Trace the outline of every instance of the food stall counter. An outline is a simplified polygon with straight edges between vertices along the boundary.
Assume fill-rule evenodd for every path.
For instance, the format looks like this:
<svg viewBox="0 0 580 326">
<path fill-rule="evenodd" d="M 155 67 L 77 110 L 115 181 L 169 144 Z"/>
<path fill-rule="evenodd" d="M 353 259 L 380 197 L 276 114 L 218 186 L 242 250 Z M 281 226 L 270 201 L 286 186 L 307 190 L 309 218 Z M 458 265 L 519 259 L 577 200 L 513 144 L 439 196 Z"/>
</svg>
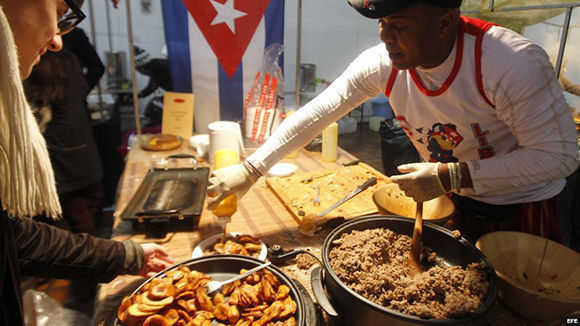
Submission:
<svg viewBox="0 0 580 326">
<path fill-rule="evenodd" d="M 164 246 L 177 264 L 191 259 L 193 250 L 202 241 L 222 233 L 222 227 L 213 213 L 204 209 L 199 217 L 199 222 L 185 228 L 161 230 L 154 230 L 138 228 L 133 224 L 120 218 L 123 211 L 134 195 L 150 169 L 155 168 L 190 168 L 195 166 L 211 168 L 208 162 L 190 159 L 197 156 L 194 149 L 184 142 L 178 149 L 160 152 L 144 150 L 137 146 L 133 147 L 128 154 L 125 169 L 119 185 L 112 239 L 119 241 L 130 239 L 139 243 L 154 242 Z M 248 234 L 263 241 L 267 246 L 279 245 L 284 249 L 303 249 L 320 258 L 323 244 L 333 226 L 308 236 L 299 231 L 299 221 L 296 212 L 284 205 L 284 199 L 273 190 L 272 183 L 261 178 L 238 203 L 238 208 L 227 227 L 227 232 Z M 123 298 L 129 295 L 147 279 L 143 277 L 127 275 L 123 275 L 106 284 L 101 284 L 96 299 L 93 323 L 97 325 L 112 325 L 116 317 L 117 310 Z M 291 163 L 297 166 L 297 172 L 322 171 L 341 168 L 345 164 L 357 160 L 353 155 L 339 148 L 337 161 L 332 163 L 324 162 L 320 152 L 299 151 L 298 157 L 294 159 L 285 159 L 281 162 Z M 562 320 L 543 322 L 539 322 L 526 319 L 507 309 L 498 299 L 489 312 L 481 322 L 485 325 L 558 325 Z M 315 302 L 310 283 L 311 272 L 319 265 L 315 263 L 304 266 L 299 262 L 280 267 L 282 271 L 299 282 Z M 243 156 L 247 157 L 253 150 L 247 149 Z M 323 325 L 333 325 L 326 320 Z M 315 177 L 325 177 L 324 173 Z M 173 160 L 172 155 L 179 158 Z"/>
<path fill-rule="evenodd" d="M 195 151 L 186 141 L 179 148 L 168 151 L 147 151 L 135 145 L 128 153 L 124 171 L 119 185 L 112 239 L 119 241 L 130 239 L 139 243 L 154 242 L 164 246 L 177 263 L 191 259 L 194 247 L 201 241 L 222 232 L 222 228 L 211 211 L 204 209 L 196 226 L 177 230 L 169 229 L 164 232 L 151 232 L 151 230 L 135 230 L 133 224 L 120 218 L 121 214 L 135 193 L 151 168 L 182 168 L 194 166 L 194 161 L 184 156 L 188 155 L 197 156 Z M 326 234 L 322 233 L 311 236 L 302 234 L 298 230 L 299 224 L 267 185 L 264 178 L 261 178 L 238 203 L 238 208 L 227 227 L 228 232 L 248 234 L 260 239 L 268 245 L 278 244 L 285 248 L 307 248 L 316 255 L 318 255 Z M 138 276 L 123 275 L 106 284 L 101 285 L 96 299 L 94 321 L 96 325 L 111 325 L 115 318 L 117 309 L 123 297 L 131 294 L 146 279 Z M 322 162 L 321 152 L 312 152 L 300 150 L 297 159 L 285 159 L 281 162 L 291 163 L 297 166 L 297 172 L 330 169 L 336 168 L 358 159 L 349 153 L 339 148 L 336 162 Z M 309 289 L 309 271 L 290 267 L 287 271 Z M 210 167 L 209 162 L 198 160 L 197 166 Z M 169 157 L 177 154 L 186 159 L 173 159 Z M 251 153 L 253 149 L 246 149 L 245 158 Z"/>
</svg>

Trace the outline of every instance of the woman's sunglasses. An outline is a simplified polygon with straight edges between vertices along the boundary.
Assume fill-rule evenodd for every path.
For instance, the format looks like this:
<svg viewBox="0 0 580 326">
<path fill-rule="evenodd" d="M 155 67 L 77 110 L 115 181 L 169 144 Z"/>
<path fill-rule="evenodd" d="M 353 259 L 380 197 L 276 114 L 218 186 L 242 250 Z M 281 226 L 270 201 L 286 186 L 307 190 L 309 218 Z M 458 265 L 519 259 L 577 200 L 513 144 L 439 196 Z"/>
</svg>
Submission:
<svg viewBox="0 0 580 326">
<path fill-rule="evenodd" d="M 68 5 L 69 9 L 59 18 L 57 26 L 58 30 L 57 35 L 63 35 L 69 32 L 73 29 L 82 21 L 83 21 L 86 16 L 77 5 L 74 0 L 64 0 L 67 5 Z"/>
</svg>

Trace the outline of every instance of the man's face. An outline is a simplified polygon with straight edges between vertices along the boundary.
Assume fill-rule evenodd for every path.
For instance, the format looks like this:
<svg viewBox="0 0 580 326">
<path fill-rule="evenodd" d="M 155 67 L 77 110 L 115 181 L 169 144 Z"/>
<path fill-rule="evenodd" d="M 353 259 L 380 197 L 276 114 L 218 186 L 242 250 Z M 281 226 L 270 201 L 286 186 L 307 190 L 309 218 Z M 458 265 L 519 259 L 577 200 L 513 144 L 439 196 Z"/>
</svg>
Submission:
<svg viewBox="0 0 580 326">
<path fill-rule="evenodd" d="M 431 67 L 438 65 L 435 53 L 439 52 L 434 49 L 441 46 L 438 18 L 439 11 L 432 7 L 419 2 L 403 10 L 389 16 L 385 17 L 379 19 L 380 37 L 385 44 L 394 67 L 401 70 L 414 68 L 418 66 Z"/>
<path fill-rule="evenodd" d="M 62 47 L 62 42 L 61 38 L 57 33 L 57 22 L 59 17 L 67 10 L 68 6 L 63 0 L 0 0 L 0 5 L 2 5 L 12 30 L 17 48 L 22 80 L 28 77 L 34 65 L 38 63 L 41 57 L 47 50 L 54 51 L 59 51 Z"/>
</svg>

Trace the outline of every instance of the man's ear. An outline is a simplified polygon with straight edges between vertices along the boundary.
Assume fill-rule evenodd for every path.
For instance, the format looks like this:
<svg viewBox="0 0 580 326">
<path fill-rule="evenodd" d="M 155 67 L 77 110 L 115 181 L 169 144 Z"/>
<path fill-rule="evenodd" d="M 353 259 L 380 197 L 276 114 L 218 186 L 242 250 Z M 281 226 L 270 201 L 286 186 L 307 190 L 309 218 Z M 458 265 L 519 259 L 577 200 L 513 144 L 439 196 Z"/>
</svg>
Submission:
<svg viewBox="0 0 580 326">
<path fill-rule="evenodd" d="M 456 8 L 455 9 L 447 10 L 440 15 L 438 25 L 439 33 L 439 37 L 442 39 L 448 37 L 450 33 L 455 34 L 458 22 L 459 16 Z"/>
</svg>

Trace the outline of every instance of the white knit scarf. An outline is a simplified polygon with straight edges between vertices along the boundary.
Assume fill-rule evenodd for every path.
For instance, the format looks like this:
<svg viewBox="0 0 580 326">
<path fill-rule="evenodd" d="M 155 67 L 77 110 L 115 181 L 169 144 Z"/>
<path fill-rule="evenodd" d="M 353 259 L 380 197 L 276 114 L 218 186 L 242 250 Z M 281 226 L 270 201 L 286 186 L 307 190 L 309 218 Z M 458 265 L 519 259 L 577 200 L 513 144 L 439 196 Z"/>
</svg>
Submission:
<svg viewBox="0 0 580 326">
<path fill-rule="evenodd" d="M 11 29 L 1 6 L 0 8 L 0 198 L 2 202 L 2 207 L 11 218 L 19 217 L 34 216 L 42 214 L 53 218 L 61 215 L 61 210 L 56 189 L 53 171 L 44 139 L 41 134 L 27 102 L 23 89 L 16 49 Z"/>
</svg>

